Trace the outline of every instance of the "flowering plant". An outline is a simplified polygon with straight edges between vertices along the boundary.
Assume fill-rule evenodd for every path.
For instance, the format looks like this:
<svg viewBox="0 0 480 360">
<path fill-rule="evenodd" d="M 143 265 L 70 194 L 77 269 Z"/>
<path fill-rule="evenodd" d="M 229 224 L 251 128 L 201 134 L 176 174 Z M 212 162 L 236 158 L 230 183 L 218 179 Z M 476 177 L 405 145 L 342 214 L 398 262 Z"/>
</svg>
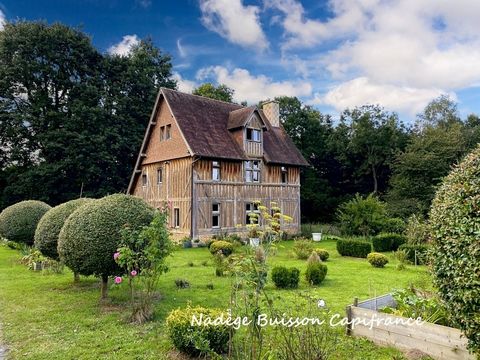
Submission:
<svg viewBox="0 0 480 360">
<path fill-rule="evenodd" d="M 172 251 L 172 245 L 167 227 L 167 211 L 165 209 L 157 212 L 150 224 L 139 231 L 134 231 L 127 227 L 121 231 L 122 239 L 120 245 L 113 257 L 117 264 L 125 270 L 126 276 L 130 291 L 130 299 L 132 310 L 132 321 L 142 323 L 152 318 L 153 314 L 153 302 L 160 274 L 169 270 L 164 261 Z M 117 276 L 114 283 L 118 284 L 122 282 L 122 277 Z"/>
</svg>

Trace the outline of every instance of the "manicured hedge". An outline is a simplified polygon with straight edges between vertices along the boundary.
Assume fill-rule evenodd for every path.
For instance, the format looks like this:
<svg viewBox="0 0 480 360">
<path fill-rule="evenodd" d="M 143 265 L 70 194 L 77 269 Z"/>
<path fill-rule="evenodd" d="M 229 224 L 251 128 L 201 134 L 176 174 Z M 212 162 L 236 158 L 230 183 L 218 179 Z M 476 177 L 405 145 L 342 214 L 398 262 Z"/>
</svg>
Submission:
<svg viewBox="0 0 480 360">
<path fill-rule="evenodd" d="M 431 252 L 433 278 L 439 294 L 447 308 L 455 325 L 459 327 L 469 340 L 469 347 L 480 357 L 480 239 L 479 235 L 480 223 L 479 211 L 480 207 L 480 146 L 473 150 L 444 180 L 433 201 L 429 219 L 430 234 L 432 242 L 432 254 Z"/>
<path fill-rule="evenodd" d="M 363 258 L 366 258 L 369 253 L 370 253 L 372 248 L 371 243 L 364 241 L 355 240 L 347 239 L 342 239 L 336 241 L 337 250 L 341 256 L 347 256 Z"/>
<path fill-rule="evenodd" d="M 314 251 L 316 252 L 322 261 L 327 261 L 329 257 L 329 252 L 327 250 L 320 248 L 316 248 Z"/>
<path fill-rule="evenodd" d="M 0 236 L 5 238 L 8 240 L 20 243 L 25 243 L 29 245 L 33 245 L 35 231 L 38 223 L 42 217 L 51 207 L 47 204 L 43 202 L 34 200 L 29 200 L 17 203 L 4 209 L 0 214 Z"/>
<path fill-rule="evenodd" d="M 379 252 L 394 251 L 398 250 L 399 246 L 400 246 L 406 242 L 406 239 L 404 235 L 393 233 L 383 233 L 376 236 L 372 238 L 372 244 L 374 251 Z"/>
<path fill-rule="evenodd" d="M 71 214 L 66 221 L 59 235 L 58 252 L 65 264 L 75 272 L 82 275 L 92 275 L 101 276 L 105 283 L 109 276 L 119 274 L 121 270 L 114 260 L 113 255 L 117 250 L 121 237 L 121 229 L 127 226 L 134 230 L 139 230 L 144 226 L 149 225 L 154 216 L 154 209 L 138 197 L 121 194 L 114 194 L 88 203 L 80 207 Z"/>
<path fill-rule="evenodd" d="M 229 335 L 231 328 L 226 325 L 215 325 L 211 324 L 205 325 L 192 323 L 193 318 L 200 320 L 201 316 L 215 320 L 221 316 L 228 317 L 221 310 L 199 307 L 201 306 L 193 307 L 188 306 L 187 308 L 174 310 L 169 314 L 166 320 L 166 324 L 169 337 L 176 348 L 180 351 L 193 357 L 201 355 L 207 355 L 210 350 L 218 354 L 223 354 L 227 352 L 228 348 Z"/>
<path fill-rule="evenodd" d="M 59 260 L 59 256 L 57 250 L 59 233 L 68 217 L 77 209 L 81 206 L 93 200 L 91 199 L 82 198 L 80 199 L 75 199 L 52 208 L 46 212 L 39 222 L 35 232 L 34 243 L 35 247 L 45 256 L 55 260 Z"/>
<path fill-rule="evenodd" d="M 299 283 L 299 279 L 300 271 L 299 269 L 294 267 L 288 268 L 282 266 L 278 266 L 273 268 L 272 273 L 272 280 L 277 288 L 288 289 L 297 288 Z"/>
<path fill-rule="evenodd" d="M 399 250 L 405 251 L 406 255 L 406 259 L 411 262 L 415 264 L 415 251 L 416 253 L 417 259 L 416 257 L 417 264 L 426 264 L 428 261 L 428 250 L 431 248 L 427 245 L 418 245 L 404 244 L 399 247 Z"/>
<path fill-rule="evenodd" d="M 325 279 L 327 272 L 327 266 L 321 263 L 310 263 L 307 267 L 307 269 L 305 275 L 307 282 L 312 285 L 318 285 Z"/>
</svg>

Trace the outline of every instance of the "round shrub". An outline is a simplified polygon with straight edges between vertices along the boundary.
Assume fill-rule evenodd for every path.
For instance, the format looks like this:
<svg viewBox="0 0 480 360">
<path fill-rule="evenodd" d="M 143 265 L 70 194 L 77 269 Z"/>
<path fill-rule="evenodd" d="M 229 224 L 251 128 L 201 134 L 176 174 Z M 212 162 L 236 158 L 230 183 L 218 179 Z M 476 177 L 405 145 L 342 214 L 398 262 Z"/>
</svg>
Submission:
<svg viewBox="0 0 480 360">
<path fill-rule="evenodd" d="M 312 285 L 318 285 L 325 279 L 327 272 L 327 266 L 321 263 L 310 263 L 307 267 L 307 269 L 305 275 L 307 282 Z"/>
<path fill-rule="evenodd" d="M 337 240 L 336 244 L 337 250 L 341 256 L 347 256 L 363 258 L 366 258 L 371 251 L 371 243 L 365 241 L 346 239 L 340 239 L 342 240 Z"/>
<path fill-rule="evenodd" d="M 272 269 L 272 280 L 277 288 L 290 289 L 297 288 L 299 283 L 300 270 L 294 267 L 288 268 L 281 266 L 277 266 Z"/>
<path fill-rule="evenodd" d="M 211 254 L 215 254 L 219 252 L 221 252 L 224 256 L 228 256 L 232 254 L 234 249 L 234 247 L 232 243 L 226 241 L 221 240 L 212 242 L 209 248 Z"/>
<path fill-rule="evenodd" d="M 454 322 L 464 333 L 469 340 L 469 348 L 475 352 L 480 353 L 480 239 L 479 235 L 480 223 L 479 211 L 480 207 L 480 146 L 457 165 L 444 180 L 433 201 L 429 219 L 432 243 L 432 267 L 434 282 L 441 298 L 445 303 L 448 311 L 451 315 Z"/>
<path fill-rule="evenodd" d="M 294 253 L 298 260 L 299 259 L 304 260 L 308 258 L 312 252 L 313 250 L 313 245 L 312 241 L 305 239 L 302 238 L 294 241 L 293 250 Z"/>
<path fill-rule="evenodd" d="M 46 212 L 44 216 L 40 220 L 36 229 L 34 239 L 34 246 L 45 256 L 58 261 L 59 257 L 57 250 L 58 240 L 59 234 L 66 220 L 76 209 L 92 200 L 93 199 L 82 198 L 80 199 L 75 199 L 52 208 Z"/>
<path fill-rule="evenodd" d="M 207 319 L 214 320 L 222 316 L 225 318 L 227 316 L 221 310 L 204 308 L 199 306 L 193 308 L 189 306 L 187 308 L 174 310 L 169 314 L 166 320 L 167 331 L 172 342 L 177 349 L 182 352 L 194 357 L 213 351 L 218 354 L 226 353 L 228 349 L 229 333 L 232 329 L 226 325 L 203 324 L 195 322 Z"/>
<path fill-rule="evenodd" d="M 118 194 L 114 194 L 88 203 L 80 207 L 69 216 L 60 232 L 58 244 L 58 254 L 68 267 L 78 274 L 101 276 L 104 283 L 108 282 L 108 276 L 115 275 L 121 272 L 113 257 L 118 247 L 121 236 L 120 232 L 123 227 L 127 226 L 134 230 L 138 230 L 152 222 L 155 210 L 141 199 L 133 196 Z"/>
<path fill-rule="evenodd" d="M 29 245 L 33 245 L 35 231 L 38 223 L 42 217 L 51 207 L 44 202 L 32 200 L 28 200 L 17 203 L 4 209 L 0 214 L 0 235 L 8 240 L 20 243 L 25 243 Z"/>
<path fill-rule="evenodd" d="M 327 261 L 329 257 L 329 252 L 327 250 L 320 248 L 316 248 L 315 251 L 318 255 L 322 261 Z"/>
<path fill-rule="evenodd" d="M 367 254 L 367 260 L 373 267 L 382 268 L 389 262 L 388 257 L 380 253 L 374 252 Z"/>
</svg>

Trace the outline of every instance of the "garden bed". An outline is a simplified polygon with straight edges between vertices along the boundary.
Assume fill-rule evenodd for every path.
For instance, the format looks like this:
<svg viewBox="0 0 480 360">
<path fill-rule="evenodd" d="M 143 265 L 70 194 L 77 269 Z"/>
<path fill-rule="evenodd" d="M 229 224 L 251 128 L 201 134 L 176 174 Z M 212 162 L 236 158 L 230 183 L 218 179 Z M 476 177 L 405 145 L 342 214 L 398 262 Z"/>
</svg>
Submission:
<svg viewBox="0 0 480 360">
<path fill-rule="evenodd" d="M 388 306 L 394 306 L 394 300 L 390 294 L 379 297 L 354 304 L 347 307 L 347 313 L 350 323 L 347 327 L 347 333 L 353 336 L 367 338 L 377 344 L 384 345 L 393 346 L 403 351 L 418 350 L 436 359 L 461 360 L 475 360 L 475 356 L 469 353 L 467 349 L 467 340 L 458 329 L 425 322 L 421 324 L 412 321 L 407 325 L 407 318 L 379 312 L 378 309 Z"/>
</svg>

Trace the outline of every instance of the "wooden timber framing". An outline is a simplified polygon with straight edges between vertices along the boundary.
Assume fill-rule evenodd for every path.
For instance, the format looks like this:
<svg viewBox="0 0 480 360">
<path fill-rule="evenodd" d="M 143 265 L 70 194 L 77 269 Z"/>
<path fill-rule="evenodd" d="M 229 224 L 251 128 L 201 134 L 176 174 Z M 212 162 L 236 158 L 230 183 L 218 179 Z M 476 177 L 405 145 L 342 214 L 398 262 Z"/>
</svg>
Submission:
<svg viewBox="0 0 480 360">
<path fill-rule="evenodd" d="M 255 107 L 245 108 L 237 105 L 180 93 L 171 90 L 161 89 L 150 119 L 128 190 L 130 194 L 140 197 L 156 208 L 166 203 L 170 208 L 169 224 L 176 239 L 187 236 L 195 239 L 221 233 L 246 232 L 247 207 L 256 201 L 270 207 L 274 201 L 284 213 L 292 218 L 293 222 L 283 224 L 287 231 L 294 233 L 300 231 L 300 168 L 308 165 L 280 126 L 272 127 L 263 113 Z M 247 132 L 256 131 L 254 139 L 247 139 Z M 254 166 L 255 180 L 250 171 Z"/>
</svg>

